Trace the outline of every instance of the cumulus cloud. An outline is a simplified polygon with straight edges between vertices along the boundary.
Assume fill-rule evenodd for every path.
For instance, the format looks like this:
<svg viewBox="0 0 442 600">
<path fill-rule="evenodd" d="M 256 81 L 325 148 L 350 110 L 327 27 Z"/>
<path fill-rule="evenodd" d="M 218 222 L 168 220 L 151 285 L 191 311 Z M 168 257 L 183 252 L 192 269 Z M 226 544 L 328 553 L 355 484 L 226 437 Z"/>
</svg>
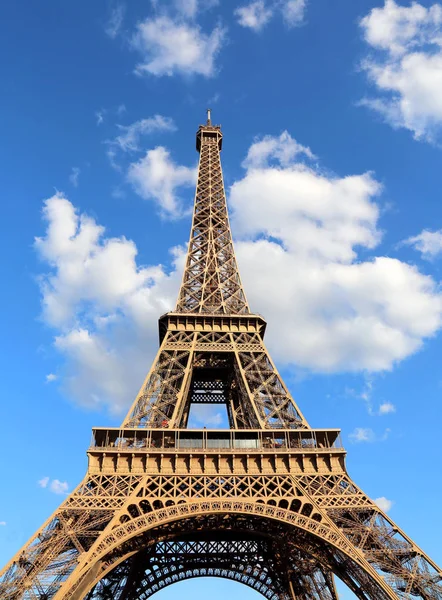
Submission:
<svg viewBox="0 0 442 600">
<path fill-rule="evenodd" d="M 176 296 L 179 279 L 175 264 L 182 264 L 182 254 L 175 249 L 173 256 L 173 268 L 170 276 L 162 266 L 140 267 L 136 264 L 137 249 L 133 242 L 124 238 L 106 237 L 104 228 L 89 216 L 78 213 L 66 197 L 59 193 L 44 202 L 43 215 L 47 225 L 45 235 L 35 239 L 35 248 L 47 268 L 40 279 L 44 321 L 56 330 L 54 345 L 67 359 L 62 381 L 65 390 L 76 402 L 85 406 L 99 408 L 106 405 L 117 412 L 131 403 L 153 356 L 157 343 L 157 317 L 172 308 Z"/>
<path fill-rule="evenodd" d="M 132 46 L 142 55 L 142 60 L 136 67 L 136 74 L 141 75 L 149 74 L 157 76 L 180 74 L 189 75 L 197 74 L 209 77 L 215 75 L 215 59 L 221 48 L 225 35 L 224 29 L 220 26 L 215 27 L 210 34 L 204 33 L 198 25 L 180 20 L 176 21 L 165 15 L 161 15 L 153 19 L 147 19 L 139 23 L 132 38 Z"/>
<path fill-rule="evenodd" d="M 140 142 L 144 136 L 162 132 L 172 132 L 176 130 L 175 124 L 172 118 L 156 114 L 152 117 L 141 119 L 129 125 L 125 125 L 117 124 L 117 127 L 120 132 L 114 139 L 106 141 L 107 147 L 107 155 L 111 164 L 116 170 L 121 171 L 123 167 L 119 164 L 118 157 L 118 153 L 133 153 L 141 150 Z"/>
<path fill-rule="evenodd" d="M 371 46 L 372 53 L 363 60 L 362 68 L 379 93 L 377 97 L 364 99 L 362 103 L 377 112 L 391 125 L 396 128 L 402 127 L 411 131 L 416 139 L 435 141 L 439 134 L 442 122 L 442 5 L 434 4 L 428 8 L 416 2 L 408 6 L 401 6 L 393 0 L 386 0 L 383 7 L 372 9 L 360 22 L 365 41 Z"/>
<path fill-rule="evenodd" d="M 55 479 L 51 481 L 50 486 L 49 486 L 51 491 L 56 494 L 66 494 L 68 491 L 69 487 L 67 482 L 63 482 L 58 480 L 59 479 Z"/>
<path fill-rule="evenodd" d="M 390 402 L 385 402 L 380 405 L 379 410 L 379 415 L 391 414 L 392 413 L 396 412 L 396 408 L 394 404 Z"/>
<path fill-rule="evenodd" d="M 69 487 L 67 482 L 63 482 L 57 479 L 51 479 L 48 475 L 37 482 L 40 488 L 47 489 L 56 494 L 67 494 Z"/>
<path fill-rule="evenodd" d="M 79 216 L 70 202 L 62 194 L 58 193 L 44 203 L 43 215 L 48 224 L 48 228 L 45 237 L 35 239 L 35 246 L 41 257 L 47 261 L 57 271 L 43 279 L 41 284 L 44 295 L 44 316 L 49 323 L 56 326 L 62 325 L 74 317 L 77 303 L 99 300 L 100 304 L 113 310 L 118 300 L 131 294 L 142 287 L 151 274 L 145 269 L 138 269 L 134 263 L 137 252 L 134 243 L 122 238 L 107 239 L 101 242 L 105 230 L 93 220 L 85 215 Z"/>
<path fill-rule="evenodd" d="M 313 159 L 315 157 L 309 148 L 300 144 L 294 139 L 290 135 L 286 130 L 278 136 L 265 135 L 261 139 L 257 138 L 249 149 L 246 158 L 243 162 L 244 168 L 258 168 L 267 166 L 269 164 L 279 164 L 285 168 L 292 163 L 295 158 L 303 155 L 308 158 Z"/>
<path fill-rule="evenodd" d="M 257 0 L 246 5 L 238 7 L 234 12 L 238 22 L 241 26 L 252 29 L 255 31 L 260 31 L 269 21 L 273 15 L 273 10 L 265 6 L 264 0 Z"/>
<path fill-rule="evenodd" d="M 424 230 L 416 236 L 410 237 L 402 243 L 412 246 L 421 253 L 423 258 L 430 260 L 438 256 L 442 253 L 442 230 L 434 231 Z"/>
<path fill-rule="evenodd" d="M 357 427 L 349 436 L 350 439 L 355 442 L 371 442 L 375 440 L 375 435 L 372 429 L 368 428 L 363 428 Z"/>
<path fill-rule="evenodd" d="M 176 131 L 176 127 L 172 118 L 157 114 L 152 117 L 141 119 L 127 126 L 116 124 L 121 133 L 117 136 L 109 143 L 113 146 L 117 146 L 122 152 L 132 152 L 140 150 L 139 142 L 142 136 L 158 132 L 169 132 Z"/>
<path fill-rule="evenodd" d="M 0 521 L 0 526 L 5 526 L 7 525 L 6 521 Z"/>
<path fill-rule="evenodd" d="M 138 161 L 131 164 L 128 171 L 128 180 L 133 186 L 135 190 L 142 198 L 154 201 L 160 209 L 162 216 L 173 218 L 180 218 L 185 212 L 182 200 L 178 195 L 177 190 L 182 187 L 194 186 L 196 179 L 196 169 L 176 164 L 172 159 L 168 150 L 161 145 L 149 151 Z"/>
<path fill-rule="evenodd" d="M 387 440 L 391 432 L 390 428 L 386 428 L 382 434 L 377 434 L 370 428 L 356 427 L 353 432 L 349 434 L 349 438 L 352 442 L 356 443 L 367 442 L 379 442 Z"/>
<path fill-rule="evenodd" d="M 231 186 L 232 225 L 239 240 L 236 246 L 244 283 L 252 308 L 264 314 L 271 323 L 267 333 L 268 342 L 279 362 L 291 363 L 314 371 L 331 372 L 344 371 L 380 371 L 393 368 L 394 363 L 413 353 L 421 347 L 424 338 L 433 335 L 441 325 L 442 300 L 433 278 L 421 274 L 417 268 L 393 258 L 378 255 L 362 261 L 358 254 L 359 249 L 374 250 L 382 237 L 378 228 L 379 210 L 376 200 L 383 188 L 370 173 L 341 177 L 325 174 L 318 168 L 300 161 L 313 153 L 286 134 L 278 137 L 256 140 L 248 152 L 245 176 Z"/>
<path fill-rule="evenodd" d="M 112 407 L 129 404 L 131 398 L 127 396 L 128 389 L 135 393 L 135 389 L 125 382 L 125 377 L 130 377 L 132 371 L 129 366 L 129 349 L 120 356 L 117 347 L 117 341 L 112 342 L 110 338 L 112 337 L 111 327 L 104 329 L 99 326 L 95 328 L 90 326 L 89 329 L 78 327 L 68 330 L 55 338 L 55 347 L 68 359 L 69 369 L 65 376 L 65 386 L 71 396 L 79 400 L 84 405 L 99 409 L 102 404 L 112 402 Z M 113 318 L 104 317 L 112 322 Z M 97 320 L 104 318 L 97 316 Z"/>
<path fill-rule="evenodd" d="M 379 497 L 374 500 L 374 501 L 379 507 L 382 511 L 386 513 L 391 509 L 393 505 L 393 501 L 390 500 L 385 497 Z"/>
<path fill-rule="evenodd" d="M 282 16 L 285 23 L 288 27 L 294 27 L 303 24 L 307 0 L 280 0 L 277 2 L 272 2 L 266 3 L 265 0 L 255 0 L 247 4 L 243 5 L 235 9 L 234 13 L 237 19 L 238 24 L 244 27 L 249 28 L 257 32 L 262 30 L 265 25 L 270 21 L 273 16 L 279 12 Z"/>
<path fill-rule="evenodd" d="M 303 24 L 307 2 L 306 0 L 286 0 L 281 3 L 281 7 L 282 13 L 284 20 L 288 26 L 293 27 Z"/>
<path fill-rule="evenodd" d="M 46 375 L 46 382 L 49 383 L 50 383 L 57 380 L 57 375 L 52 373 L 50 373 Z"/>
</svg>

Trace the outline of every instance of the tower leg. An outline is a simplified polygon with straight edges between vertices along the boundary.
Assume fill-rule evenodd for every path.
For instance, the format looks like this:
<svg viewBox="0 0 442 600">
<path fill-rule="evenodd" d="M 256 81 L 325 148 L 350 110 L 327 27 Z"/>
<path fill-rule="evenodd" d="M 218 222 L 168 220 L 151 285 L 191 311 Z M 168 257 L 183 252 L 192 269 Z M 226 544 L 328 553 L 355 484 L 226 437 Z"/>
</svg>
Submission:
<svg viewBox="0 0 442 600">
<path fill-rule="evenodd" d="M 340 600 L 336 590 L 332 573 L 325 571 L 318 567 L 314 572 L 309 575 L 304 574 L 295 579 L 291 578 L 289 582 L 289 592 L 291 600 Z"/>
</svg>

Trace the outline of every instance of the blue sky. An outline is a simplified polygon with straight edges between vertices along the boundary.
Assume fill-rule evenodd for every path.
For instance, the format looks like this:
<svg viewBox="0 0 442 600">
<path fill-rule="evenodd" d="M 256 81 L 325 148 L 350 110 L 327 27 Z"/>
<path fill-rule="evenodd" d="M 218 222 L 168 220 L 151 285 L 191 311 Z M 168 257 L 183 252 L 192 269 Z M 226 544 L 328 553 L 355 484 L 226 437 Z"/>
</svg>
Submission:
<svg viewBox="0 0 442 600">
<path fill-rule="evenodd" d="M 2 355 L 1 402 L 4 448 L 0 464 L 5 490 L 0 499 L 0 562 L 5 563 L 83 477 L 91 426 L 118 425 L 148 370 L 157 342 L 157 318 L 175 303 L 189 227 L 197 158 L 193 137 L 210 104 L 214 121 L 224 127 L 223 166 L 239 263 L 249 303 L 268 320 L 267 345 L 312 427 L 342 427 L 351 475 L 430 556 L 441 563 L 439 509 L 441 449 L 440 432 L 442 379 L 440 368 L 442 310 L 441 277 L 442 235 L 441 227 L 442 5 L 426 2 L 295 0 L 244 2 L 181 0 L 166 2 L 74 2 L 16 0 L 1 7 L 0 163 L 3 195 L 0 243 L 3 257 L 1 307 Z M 237 584 L 218 584 L 209 590 L 246 594 Z M 198 593 L 208 582 L 183 584 L 183 594 Z M 200 422 L 216 419 L 217 415 L 199 415 Z"/>
</svg>

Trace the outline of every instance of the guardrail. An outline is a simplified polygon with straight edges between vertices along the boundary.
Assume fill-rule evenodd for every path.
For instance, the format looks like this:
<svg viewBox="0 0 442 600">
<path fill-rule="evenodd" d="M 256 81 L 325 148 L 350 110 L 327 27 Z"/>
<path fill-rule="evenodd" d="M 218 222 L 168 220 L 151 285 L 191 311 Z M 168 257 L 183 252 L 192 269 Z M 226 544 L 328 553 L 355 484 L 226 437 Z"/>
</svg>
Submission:
<svg viewBox="0 0 442 600">
<path fill-rule="evenodd" d="M 142 451 L 153 450 L 176 451 L 194 451 L 203 450 L 208 452 L 239 451 L 257 451 L 264 452 L 287 451 L 314 451 L 326 449 L 343 449 L 339 430 L 274 430 L 209 430 L 127 429 L 129 430 L 97 428 L 93 430 L 93 437 L 90 450 L 123 450 Z"/>
</svg>

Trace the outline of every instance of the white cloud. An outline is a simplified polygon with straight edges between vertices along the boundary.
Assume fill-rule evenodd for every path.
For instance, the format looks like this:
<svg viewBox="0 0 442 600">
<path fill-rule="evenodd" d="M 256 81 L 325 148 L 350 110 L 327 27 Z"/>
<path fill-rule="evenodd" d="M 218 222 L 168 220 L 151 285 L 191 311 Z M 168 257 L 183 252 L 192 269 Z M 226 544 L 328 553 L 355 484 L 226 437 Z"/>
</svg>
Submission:
<svg viewBox="0 0 442 600">
<path fill-rule="evenodd" d="M 438 45 L 441 41 L 439 28 L 442 23 L 442 7 L 437 3 L 427 9 L 417 2 L 413 2 L 408 6 L 401 6 L 393 0 L 385 0 L 384 6 L 379 8 L 373 8 L 368 15 L 361 19 L 360 24 L 364 31 L 366 41 L 372 46 L 389 52 L 394 55 L 402 55 L 412 48 L 431 43 Z"/>
<path fill-rule="evenodd" d="M 49 383 L 53 382 L 54 381 L 58 378 L 56 374 L 50 373 L 46 375 L 46 382 Z"/>
<path fill-rule="evenodd" d="M 374 250 L 382 236 L 378 228 L 379 209 L 375 201 L 383 189 L 370 173 L 340 177 L 326 174 L 297 160 L 298 156 L 308 157 L 310 151 L 298 145 L 288 134 L 271 139 L 267 135 L 263 141 L 255 141 L 245 162 L 247 169 L 245 176 L 231 187 L 232 224 L 239 239 L 236 246 L 244 283 L 251 306 L 266 316 L 271 324 L 267 333 L 267 340 L 278 362 L 289 363 L 315 371 L 380 371 L 393 368 L 394 363 L 417 351 L 425 338 L 434 334 L 441 326 L 442 298 L 433 279 L 420 273 L 417 268 L 393 258 L 379 256 L 364 260 L 358 257 L 359 248 Z"/>
<path fill-rule="evenodd" d="M 252 29 L 255 31 L 260 31 L 269 21 L 273 15 L 273 10 L 265 6 L 264 0 L 257 0 L 246 5 L 237 8 L 234 12 L 239 24 L 244 27 Z"/>
<path fill-rule="evenodd" d="M 393 501 L 389 500 L 385 497 L 381 497 L 374 499 L 374 501 L 382 511 L 386 513 L 391 509 L 393 505 Z"/>
<path fill-rule="evenodd" d="M 124 238 L 107 238 L 103 227 L 86 215 L 79 215 L 72 204 L 60 193 L 44 202 L 43 216 L 47 224 L 45 235 L 35 240 L 35 248 L 47 267 L 40 281 L 42 295 L 43 317 L 46 323 L 56 330 L 55 346 L 66 358 L 65 371 L 62 375 L 62 384 L 67 392 L 77 403 L 90 407 L 108 406 L 118 412 L 130 404 L 149 366 L 149 362 L 157 346 L 157 317 L 171 309 L 177 293 L 180 276 L 175 267 L 183 262 L 182 252 L 174 250 L 172 274 L 168 275 L 162 266 L 138 267 L 136 263 L 137 250 L 134 243 Z M 43 478 L 41 486 L 47 486 L 50 478 Z"/>
<path fill-rule="evenodd" d="M 51 479 L 48 475 L 37 482 L 40 487 L 44 489 L 48 489 L 52 492 L 56 494 L 63 494 L 67 493 L 69 487 L 67 482 L 62 482 L 57 479 Z"/>
<path fill-rule="evenodd" d="M 71 184 L 75 187 L 78 187 L 80 171 L 81 170 L 77 167 L 72 167 L 70 177 L 69 175 L 69 180 Z"/>
<path fill-rule="evenodd" d="M 0 521 L 0 526 L 5 526 L 7 525 L 6 521 Z"/>
<path fill-rule="evenodd" d="M 43 215 L 48 224 L 46 235 L 35 240 L 35 246 L 41 257 L 53 268 L 41 281 L 44 305 L 44 317 L 50 325 L 61 327 L 74 321 L 78 324 L 77 313 L 78 309 L 94 308 L 94 304 L 98 304 L 106 315 L 111 315 L 117 310 L 122 310 L 121 302 L 133 302 L 137 295 L 163 277 L 162 267 L 137 267 L 136 262 L 137 249 L 133 242 L 124 238 L 104 238 L 104 228 L 86 215 L 78 215 L 73 205 L 62 194 L 58 193 L 44 203 Z M 161 300 L 157 305 L 159 309 L 164 308 Z M 92 318 L 94 314 L 92 309 L 90 314 L 85 316 Z"/>
<path fill-rule="evenodd" d="M 112 8 L 110 15 L 107 22 L 105 26 L 105 32 L 110 38 L 115 39 L 120 32 L 122 27 L 124 18 L 125 10 L 125 4 L 118 4 Z"/>
<path fill-rule="evenodd" d="M 177 193 L 177 188 L 194 186 L 196 179 L 196 169 L 178 165 L 171 159 L 169 151 L 161 145 L 147 152 L 148 153 L 138 161 L 131 164 L 128 171 L 128 180 L 133 186 L 135 190 L 142 198 L 152 200 L 160 207 L 162 215 L 172 218 L 178 218 L 182 216 L 184 211 L 182 202 Z"/>
<path fill-rule="evenodd" d="M 221 48 L 225 35 L 225 31 L 221 26 L 217 26 L 209 35 L 205 34 L 198 25 L 182 21 L 175 21 L 167 16 L 160 16 L 154 19 L 148 19 L 138 24 L 132 39 L 132 46 L 142 54 L 142 61 L 136 66 L 136 73 L 140 75 L 149 74 L 158 76 L 180 74 L 190 75 L 198 74 L 208 77 L 213 76 L 215 72 L 215 59 Z"/>
<path fill-rule="evenodd" d="M 69 487 L 67 482 L 63 482 L 58 480 L 59 479 L 52 479 L 50 483 L 49 488 L 53 493 L 61 495 L 62 494 L 66 494 L 68 491 Z"/>
<path fill-rule="evenodd" d="M 435 4 L 427 8 L 415 1 L 409 6 L 401 6 L 393 0 L 386 0 L 383 7 L 372 9 L 360 22 L 365 40 L 371 47 L 373 52 L 362 63 L 362 67 L 371 82 L 376 86 L 379 93 L 378 97 L 364 99 L 362 103 L 379 113 L 391 125 L 396 128 L 402 127 L 412 131 L 415 138 L 436 141 L 442 124 L 442 5 Z"/>
<path fill-rule="evenodd" d="M 375 440 L 375 435 L 372 429 L 368 428 L 363 428 L 357 427 L 349 436 L 350 439 L 355 442 L 371 442 Z"/>
<path fill-rule="evenodd" d="M 289 27 L 293 27 L 298 26 L 303 24 L 307 2 L 307 0 L 284 0 L 281 4 L 281 8 L 283 17 L 285 22 Z"/>
<path fill-rule="evenodd" d="M 244 27 L 252 29 L 257 32 L 262 30 L 263 28 L 275 15 L 279 11 L 285 23 L 288 27 L 294 27 L 302 25 L 304 21 L 307 0 L 282 0 L 266 3 L 265 0 L 255 0 L 247 4 L 239 7 L 233 12 L 237 18 L 238 24 Z"/>
<path fill-rule="evenodd" d="M 55 338 L 55 347 L 68 359 L 68 371 L 65 377 L 65 385 L 71 396 L 80 400 L 83 405 L 98 408 L 110 401 L 112 407 L 117 409 L 130 403 L 134 399 L 127 395 L 128 389 L 135 390 L 125 379 L 132 376 L 133 371 L 130 367 L 130 360 L 134 358 L 129 348 L 120 356 L 117 348 L 118 340 L 112 340 L 112 318 L 105 327 L 101 322 L 97 327 L 81 328 L 73 328 Z M 142 379 L 137 379 L 136 383 L 140 384 Z M 139 366 L 139 360 L 134 363 Z M 135 339 L 137 335 L 131 334 Z M 97 316 L 96 321 L 101 319 Z"/>
<path fill-rule="evenodd" d="M 396 412 L 396 408 L 395 405 L 390 402 L 385 402 L 380 405 L 379 410 L 379 415 L 383 415 L 392 413 Z"/>
<path fill-rule="evenodd" d="M 442 253 L 442 230 L 435 231 L 423 230 L 420 234 L 409 238 L 402 243 L 412 246 L 421 253 L 423 258 L 430 260 L 436 257 Z"/>
<path fill-rule="evenodd" d="M 257 138 L 248 150 L 247 156 L 243 163 L 244 168 L 260 168 L 266 166 L 273 161 L 284 167 L 289 166 L 298 155 L 305 155 L 305 157 L 312 159 L 315 157 L 309 148 L 302 145 L 292 138 L 288 132 L 286 130 L 278 137 L 267 135 L 261 138 Z"/>
<path fill-rule="evenodd" d="M 169 132 L 176 131 L 176 127 L 172 118 L 156 114 L 154 116 L 139 120 L 127 126 L 116 124 L 121 133 L 112 140 L 105 141 L 108 147 L 107 154 L 112 167 L 121 172 L 122 168 L 118 161 L 118 153 L 136 152 L 141 150 L 140 141 L 143 136 L 153 134 L 159 132 Z"/>
<path fill-rule="evenodd" d="M 116 146 L 123 152 L 131 152 L 140 150 L 139 143 L 142 136 L 158 132 L 176 131 L 176 127 L 172 118 L 156 114 L 152 117 L 141 119 L 127 126 L 121 125 L 117 125 L 118 129 L 122 132 L 110 142 L 111 145 Z"/>
</svg>

